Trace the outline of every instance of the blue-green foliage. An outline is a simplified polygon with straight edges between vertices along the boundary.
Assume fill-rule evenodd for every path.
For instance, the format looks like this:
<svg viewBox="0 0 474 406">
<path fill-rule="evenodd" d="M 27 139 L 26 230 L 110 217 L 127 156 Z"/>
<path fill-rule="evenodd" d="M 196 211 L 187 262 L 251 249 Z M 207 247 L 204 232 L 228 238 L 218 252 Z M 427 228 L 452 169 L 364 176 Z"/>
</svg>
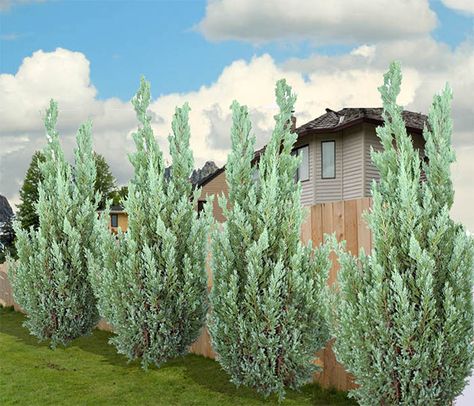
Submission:
<svg viewBox="0 0 474 406">
<path fill-rule="evenodd" d="M 282 399 L 286 387 L 296 388 L 309 380 L 315 370 L 315 353 L 323 347 L 329 337 L 322 310 L 323 293 L 330 265 L 327 248 L 313 250 L 310 244 L 304 247 L 300 242 L 300 229 L 303 218 L 303 211 L 300 201 L 300 184 L 294 180 L 299 158 L 291 154 L 297 135 L 290 132 L 289 122 L 295 98 L 285 80 L 277 82 L 276 95 L 280 111 L 275 117 L 275 129 L 257 168 L 252 166 L 255 138 L 251 133 L 251 125 L 246 107 L 233 102 L 232 148 L 226 167 L 226 176 L 229 192 L 228 200 L 222 195 L 220 203 L 227 221 L 214 233 L 212 251 L 213 288 L 211 294 L 212 309 L 209 319 L 209 326 L 213 347 L 222 366 L 229 374 L 233 383 L 252 387 L 266 396 L 276 392 Z"/>
<path fill-rule="evenodd" d="M 335 292 L 333 323 L 337 358 L 355 377 L 360 387 L 351 394 L 363 405 L 449 405 L 463 389 L 473 364 L 473 303 L 472 299 L 474 243 L 462 226 L 453 222 L 449 216 L 454 194 L 450 177 L 450 165 L 455 158 L 451 143 L 452 124 L 450 116 L 451 91 L 448 87 L 439 95 L 435 96 L 429 113 L 428 124 L 424 131 L 426 159 L 422 162 L 407 133 L 401 114 L 402 108 L 395 103 L 400 90 L 401 73 L 399 64 L 393 63 L 384 78 L 384 84 L 379 89 L 383 100 L 385 125 L 376 129 L 384 149 L 380 152 L 372 152 L 372 159 L 380 173 L 380 182 L 372 184 L 373 207 L 366 217 L 373 235 L 373 251 L 369 256 L 362 252 L 358 259 L 338 248 L 341 266 L 338 278 L 339 292 Z M 427 178 L 423 182 L 422 170 Z"/>
<path fill-rule="evenodd" d="M 163 157 L 152 131 L 151 118 L 147 113 L 150 100 L 150 84 L 142 79 L 140 88 L 132 101 L 141 126 L 133 136 L 137 151 L 129 156 L 135 172 L 129 186 L 125 209 L 128 214 L 128 230 L 113 236 L 108 228 L 108 211 L 95 224 L 101 243 L 101 251 L 98 256 L 90 255 L 91 277 L 101 315 L 111 324 L 116 335 L 112 340 L 119 353 L 125 354 L 130 359 L 140 359 L 144 367 L 151 363 L 159 365 L 171 358 L 185 354 L 192 343 L 199 335 L 205 320 L 207 309 L 207 279 L 205 265 L 211 205 L 207 205 L 205 210 L 198 219 L 195 207 L 200 190 L 193 190 L 189 178 L 193 168 L 193 157 L 189 145 L 188 104 L 176 109 L 172 124 L 173 134 L 169 138 L 172 166 L 170 179 L 165 181 Z"/>
<path fill-rule="evenodd" d="M 15 300 L 26 312 L 28 316 L 25 324 L 32 334 L 42 340 L 49 340 L 53 347 L 60 343 L 66 345 L 70 340 L 89 333 L 98 321 L 98 314 L 92 289 L 88 281 L 86 250 L 94 249 L 96 242 L 93 228 L 99 196 L 94 196 L 94 184 L 96 173 L 92 149 L 91 122 L 81 126 L 77 134 L 77 144 L 74 170 L 66 161 L 59 142 L 59 137 L 55 128 L 58 114 L 56 102 L 51 101 L 45 120 L 48 143 L 43 152 L 45 160 L 39 165 L 43 180 L 39 187 L 39 200 L 35 207 L 39 217 L 39 229 L 24 230 L 19 223 L 14 223 L 17 237 L 18 262 L 10 261 L 10 272 Z"/>
</svg>

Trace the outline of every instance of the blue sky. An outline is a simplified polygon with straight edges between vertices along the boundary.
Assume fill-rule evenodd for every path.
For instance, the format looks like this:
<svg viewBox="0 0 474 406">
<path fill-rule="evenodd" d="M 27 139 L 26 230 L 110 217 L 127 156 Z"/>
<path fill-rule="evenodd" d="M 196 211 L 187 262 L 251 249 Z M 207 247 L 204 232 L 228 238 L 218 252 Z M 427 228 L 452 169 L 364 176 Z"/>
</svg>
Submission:
<svg viewBox="0 0 474 406">
<path fill-rule="evenodd" d="M 295 112 L 299 126 L 325 112 L 325 108 L 381 106 L 377 89 L 390 62 L 395 59 L 401 60 L 404 77 L 399 103 L 409 110 L 427 113 L 433 95 L 449 81 L 454 93 L 453 111 L 454 127 L 453 141 L 459 162 L 452 169 L 457 196 L 452 214 L 474 230 L 474 212 L 465 204 L 474 194 L 472 175 L 474 171 L 474 103 L 474 2 L 470 0 L 330 0 L 258 0 L 164 1 L 0 0 L 0 192 L 14 204 L 18 202 L 18 192 L 33 153 L 45 145 L 42 115 L 51 97 L 59 101 L 59 128 L 66 153 L 71 157 L 75 132 L 80 124 L 89 118 L 93 120 L 95 150 L 105 156 L 119 184 L 127 184 L 133 171 L 125 156 L 135 149 L 130 134 L 138 125 L 130 101 L 143 74 L 151 83 L 153 102 L 150 107 L 155 135 L 167 158 L 167 137 L 175 106 L 190 102 L 191 143 L 197 167 L 212 159 L 220 166 L 225 163 L 229 147 L 230 105 L 235 98 L 249 107 L 258 147 L 264 145 L 270 136 L 275 112 L 274 84 L 284 76 L 298 95 Z"/>
<path fill-rule="evenodd" d="M 129 101 L 135 90 L 139 76 L 143 74 L 153 83 L 156 95 L 174 92 L 188 92 L 215 81 L 222 69 L 236 59 L 248 60 L 253 56 L 268 53 L 279 63 L 291 57 L 304 58 L 314 53 L 329 55 L 337 55 L 348 51 L 358 43 L 320 44 L 305 40 L 294 42 L 290 41 L 257 45 L 235 40 L 214 42 L 207 40 L 195 27 L 205 16 L 206 1 L 75 1 L 69 0 L 14 5 L 8 10 L 1 13 L 1 72 L 14 74 L 24 58 L 37 50 L 52 51 L 59 47 L 85 53 L 91 64 L 91 79 L 98 91 L 98 98 L 118 97 Z M 454 47 L 473 34 L 473 17 L 443 6 L 442 1 L 431 1 L 430 6 L 437 13 L 438 24 L 431 36 Z"/>
</svg>

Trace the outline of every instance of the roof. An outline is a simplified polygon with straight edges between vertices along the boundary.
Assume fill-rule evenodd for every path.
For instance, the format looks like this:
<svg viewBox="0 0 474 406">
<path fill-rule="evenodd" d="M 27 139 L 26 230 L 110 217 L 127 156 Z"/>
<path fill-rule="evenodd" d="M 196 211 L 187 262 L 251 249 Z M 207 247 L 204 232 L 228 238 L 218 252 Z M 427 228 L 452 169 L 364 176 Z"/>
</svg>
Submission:
<svg viewBox="0 0 474 406">
<path fill-rule="evenodd" d="M 298 136 L 339 131 L 363 122 L 379 125 L 384 123 L 382 116 L 383 108 L 346 108 L 336 111 L 326 108 L 326 113 L 306 123 L 295 130 Z M 408 131 L 421 134 L 425 123 L 427 123 L 428 117 L 424 114 L 403 110 L 402 115 Z M 216 177 L 225 170 L 225 165 L 197 183 L 196 187 L 202 187 Z M 265 150 L 265 146 L 254 153 L 253 162 L 257 161 Z"/>
<path fill-rule="evenodd" d="M 344 108 L 338 111 L 333 111 L 327 107 L 326 113 L 303 125 L 297 128 L 296 131 L 299 135 L 310 133 L 317 133 L 338 131 L 362 122 L 367 122 L 375 124 L 383 124 L 382 112 L 383 108 Z M 424 114 L 403 110 L 402 115 L 407 129 L 413 132 L 421 133 L 424 125 L 427 121 L 428 117 Z"/>
<path fill-rule="evenodd" d="M 110 208 L 110 213 L 120 213 L 125 212 L 124 207 L 120 205 L 111 205 Z"/>
</svg>

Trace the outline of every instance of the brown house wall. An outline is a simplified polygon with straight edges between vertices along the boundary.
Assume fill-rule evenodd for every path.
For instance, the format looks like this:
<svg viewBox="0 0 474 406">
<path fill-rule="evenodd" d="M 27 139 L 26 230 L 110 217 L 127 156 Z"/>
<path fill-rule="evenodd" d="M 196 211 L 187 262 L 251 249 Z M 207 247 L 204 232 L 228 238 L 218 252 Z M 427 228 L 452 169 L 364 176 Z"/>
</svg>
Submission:
<svg viewBox="0 0 474 406">
<path fill-rule="evenodd" d="M 128 227 L 128 217 L 127 213 L 123 212 L 119 212 L 121 213 L 112 213 L 114 214 L 118 214 L 118 227 L 112 227 L 110 221 L 109 224 L 110 228 L 114 233 L 118 232 L 118 228 L 121 228 L 122 231 L 126 231 Z"/>
<path fill-rule="evenodd" d="M 225 170 L 218 175 L 202 187 L 201 195 L 199 200 L 208 200 L 210 196 L 214 195 L 213 207 L 213 211 L 214 217 L 217 221 L 221 222 L 225 221 L 222 211 L 218 204 L 218 196 L 223 193 L 227 198 L 228 194 L 228 189 L 225 176 Z"/>
</svg>

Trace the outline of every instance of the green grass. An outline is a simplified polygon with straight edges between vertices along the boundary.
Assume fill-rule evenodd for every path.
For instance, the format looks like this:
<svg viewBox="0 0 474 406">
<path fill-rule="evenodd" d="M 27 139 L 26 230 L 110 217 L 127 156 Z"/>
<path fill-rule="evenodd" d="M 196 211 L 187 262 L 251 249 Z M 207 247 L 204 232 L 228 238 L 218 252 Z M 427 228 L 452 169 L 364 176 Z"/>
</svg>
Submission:
<svg viewBox="0 0 474 406">
<path fill-rule="evenodd" d="M 217 362 L 200 356 L 190 355 L 170 362 L 159 369 L 151 368 L 147 371 L 142 370 L 137 362 L 128 363 L 125 357 L 117 354 L 114 347 L 108 344 L 111 333 L 95 330 L 93 335 L 75 340 L 69 347 L 51 350 L 46 343 L 39 343 L 22 325 L 24 316 L 9 309 L 0 308 L 0 405 L 9 405 L 198 405 L 257 405 L 278 403 L 275 397 L 265 400 L 253 391 L 245 388 L 237 388 L 229 382 L 228 377 Z M 323 390 L 319 386 L 311 384 L 304 387 L 300 392 L 289 391 L 283 405 L 347 405 L 354 404 L 346 398 L 345 394 L 332 390 Z"/>
</svg>

